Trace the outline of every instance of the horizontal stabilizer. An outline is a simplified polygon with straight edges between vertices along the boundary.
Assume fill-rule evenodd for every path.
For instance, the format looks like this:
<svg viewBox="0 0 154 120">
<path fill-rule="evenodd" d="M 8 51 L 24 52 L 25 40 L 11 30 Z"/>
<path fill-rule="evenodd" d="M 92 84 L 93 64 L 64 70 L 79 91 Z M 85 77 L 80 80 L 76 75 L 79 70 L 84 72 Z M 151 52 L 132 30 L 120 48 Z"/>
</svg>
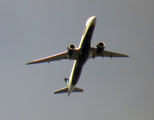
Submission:
<svg viewBox="0 0 154 120">
<path fill-rule="evenodd" d="M 66 87 L 55 91 L 54 94 L 64 93 L 68 93 L 68 87 Z"/>
<path fill-rule="evenodd" d="M 68 87 L 66 87 L 55 91 L 54 94 L 64 93 L 68 93 Z M 76 87 L 75 86 L 72 92 L 83 92 L 83 89 Z"/>
<path fill-rule="evenodd" d="M 76 87 L 75 86 L 72 92 L 83 92 L 83 89 Z"/>
</svg>

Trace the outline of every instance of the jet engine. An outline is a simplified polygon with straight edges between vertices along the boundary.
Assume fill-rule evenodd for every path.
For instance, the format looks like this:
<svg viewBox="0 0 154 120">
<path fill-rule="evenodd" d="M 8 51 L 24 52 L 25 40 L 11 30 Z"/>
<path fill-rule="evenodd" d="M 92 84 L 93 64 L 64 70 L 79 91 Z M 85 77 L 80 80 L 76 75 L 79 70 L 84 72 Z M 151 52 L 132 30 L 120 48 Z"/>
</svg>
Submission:
<svg viewBox="0 0 154 120">
<path fill-rule="evenodd" d="M 103 51 L 105 47 L 105 43 L 101 42 L 100 42 L 96 45 L 97 49 L 97 54 L 101 54 Z"/>
<path fill-rule="evenodd" d="M 70 57 L 72 56 L 74 51 L 75 51 L 76 47 L 74 44 L 70 44 L 68 48 L 67 46 L 69 58 Z"/>
</svg>

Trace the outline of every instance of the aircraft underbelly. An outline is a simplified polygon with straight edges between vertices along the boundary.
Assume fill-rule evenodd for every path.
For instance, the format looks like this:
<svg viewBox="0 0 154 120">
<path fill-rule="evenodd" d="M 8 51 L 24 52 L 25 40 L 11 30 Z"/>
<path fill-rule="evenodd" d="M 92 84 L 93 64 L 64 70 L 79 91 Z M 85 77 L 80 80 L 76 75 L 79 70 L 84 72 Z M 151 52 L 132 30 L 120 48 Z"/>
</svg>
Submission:
<svg viewBox="0 0 154 120">
<path fill-rule="evenodd" d="M 72 84 L 74 87 L 77 83 L 79 79 L 82 69 L 82 67 L 78 66 L 76 66 L 74 70 L 74 73 L 72 78 L 73 80 L 72 79 Z"/>
<path fill-rule="evenodd" d="M 79 55 L 77 61 L 76 59 L 76 64 L 74 70 L 74 72 L 72 78 L 72 83 L 74 87 L 77 83 L 78 81 L 79 80 L 83 65 L 86 63 L 87 59 L 88 59 L 90 46 L 91 40 L 95 26 L 93 24 L 89 29 L 84 39 L 81 47 L 81 51 Z"/>
</svg>

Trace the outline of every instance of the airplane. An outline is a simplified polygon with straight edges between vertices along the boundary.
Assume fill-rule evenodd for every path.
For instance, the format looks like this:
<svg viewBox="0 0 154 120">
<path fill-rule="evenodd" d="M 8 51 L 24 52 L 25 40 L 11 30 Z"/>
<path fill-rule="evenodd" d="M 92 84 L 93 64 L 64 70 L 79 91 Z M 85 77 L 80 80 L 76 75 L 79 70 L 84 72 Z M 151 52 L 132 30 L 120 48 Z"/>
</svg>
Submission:
<svg viewBox="0 0 154 120">
<path fill-rule="evenodd" d="M 105 50 L 105 43 L 101 42 L 100 42 L 96 45 L 96 49 L 95 47 L 91 47 L 91 41 L 95 27 L 96 23 L 96 18 L 97 17 L 93 16 L 86 21 L 85 28 L 84 28 L 80 43 L 78 49 L 74 44 L 70 44 L 68 48 L 67 46 L 67 51 L 62 52 L 54 55 L 32 61 L 32 62 L 27 63 L 27 65 L 32 64 L 48 62 L 49 63 L 50 61 L 54 61 L 58 60 L 59 61 L 63 59 L 74 60 L 74 62 L 71 73 L 69 79 L 68 78 L 64 78 L 64 81 L 66 85 L 67 86 L 63 88 L 55 91 L 54 94 L 65 93 L 69 94 L 67 95 L 69 96 L 71 92 L 83 92 L 83 89 L 81 88 L 76 87 L 76 85 L 79 80 L 81 73 L 83 67 L 87 60 L 91 58 L 100 57 L 111 57 L 109 58 L 116 57 L 129 57 L 128 55 L 114 52 L 109 51 Z"/>
</svg>

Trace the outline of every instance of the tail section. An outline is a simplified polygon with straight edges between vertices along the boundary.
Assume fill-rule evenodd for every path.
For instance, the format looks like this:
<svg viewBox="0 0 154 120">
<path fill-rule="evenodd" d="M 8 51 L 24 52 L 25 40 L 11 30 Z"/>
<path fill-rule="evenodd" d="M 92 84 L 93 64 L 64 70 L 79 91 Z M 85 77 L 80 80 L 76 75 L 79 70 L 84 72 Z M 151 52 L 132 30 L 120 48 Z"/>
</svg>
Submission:
<svg viewBox="0 0 154 120">
<path fill-rule="evenodd" d="M 70 92 L 68 87 L 70 86 L 68 85 L 69 83 L 69 79 L 68 78 L 64 78 L 64 81 L 66 85 L 66 87 L 55 91 L 54 94 L 66 93 L 70 94 L 71 89 Z M 77 87 L 73 87 L 72 93 L 73 92 L 83 92 L 83 89 Z"/>
<path fill-rule="evenodd" d="M 82 88 L 74 87 L 73 91 L 71 92 L 83 92 L 83 89 Z"/>
<path fill-rule="evenodd" d="M 68 93 L 68 87 L 66 87 L 55 91 L 54 94 L 64 93 Z"/>
<path fill-rule="evenodd" d="M 68 93 L 68 87 L 66 87 L 55 91 L 54 94 L 67 93 Z M 73 91 L 71 92 L 83 92 L 83 89 L 82 88 L 74 87 Z"/>
<path fill-rule="evenodd" d="M 68 86 L 69 80 L 68 78 L 64 78 L 64 83 L 65 81 L 66 86 Z"/>
</svg>

